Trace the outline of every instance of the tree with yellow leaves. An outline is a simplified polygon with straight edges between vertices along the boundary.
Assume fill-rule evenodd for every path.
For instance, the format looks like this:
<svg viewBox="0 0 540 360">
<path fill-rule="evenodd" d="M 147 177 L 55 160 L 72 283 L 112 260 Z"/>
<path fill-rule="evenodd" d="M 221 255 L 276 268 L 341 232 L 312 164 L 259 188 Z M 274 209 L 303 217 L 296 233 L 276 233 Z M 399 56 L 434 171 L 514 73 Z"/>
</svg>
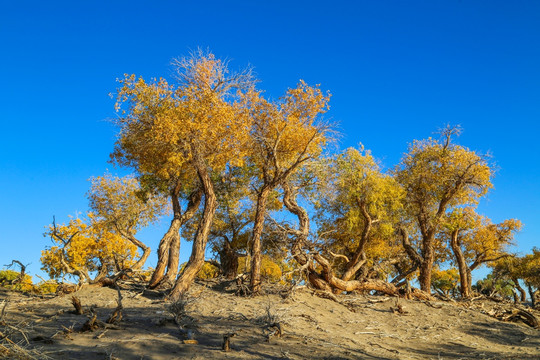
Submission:
<svg viewBox="0 0 540 360">
<path fill-rule="evenodd" d="M 253 165 L 255 173 L 254 186 L 257 199 L 252 235 L 250 288 L 253 294 L 259 293 L 261 285 L 262 237 L 268 197 L 274 189 L 287 180 L 289 176 L 309 161 L 321 154 L 322 146 L 327 142 L 330 129 L 328 125 L 322 121 L 321 116 L 327 111 L 330 94 L 322 92 L 318 86 L 313 87 L 308 85 L 302 80 L 297 87 L 288 90 L 284 96 L 276 101 L 269 101 L 262 96 L 261 92 L 253 90 L 247 94 L 245 110 L 251 119 L 249 163 Z"/>
<path fill-rule="evenodd" d="M 420 239 L 418 248 L 409 247 L 407 252 L 412 261 L 418 261 L 420 270 L 419 280 L 420 286 L 423 291 L 429 292 L 431 285 L 431 274 L 436 255 L 438 244 L 437 235 L 441 230 L 445 214 L 450 209 L 463 205 L 474 205 L 492 186 L 491 182 L 492 172 L 486 157 L 454 143 L 452 137 L 461 133 L 459 128 L 448 127 L 442 131 L 442 140 L 429 139 L 421 141 L 413 141 L 396 170 L 396 179 L 402 185 L 405 192 L 405 209 L 407 214 L 416 225 Z"/>
<path fill-rule="evenodd" d="M 472 271 L 483 264 L 496 261 L 502 258 L 511 256 L 505 252 L 505 248 L 511 244 L 515 234 L 522 226 L 520 221 L 515 219 L 508 219 L 498 224 L 494 224 L 487 217 L 481 216 L 475 213 L 474 209 L 470 208 L 459 208 L 447 214 L 444 225 L 455 260 L 458 266 L 460 278 L 460 290 L 463 298 L 467 298 L 471 296 L 472 292 Z"/>
<path fill-rule="evenodd" d="M 93 216 L 94 225 L 98 223 L 108 231 L 119 235 L 136 246 L 142 251 L 142 256 L 132 265 L 132 270 L 140 270 L 144 265 L 151 251 L 149 247 L 136 238 L 136 233 L 142 228 L 157 220 L 166 208 L 165 199 L 161 196 L 150 195 L 143 192 L 137 180 L 132 175 L 121 178 L 107 174 L 103 176 L 91 178 L 91 188 L 87 195 Z"/>
<path fill-rule="evenodd" d="M 137 255 L 137 247 L 122 237 L 117 233 L 111 232 L 101 223 L 96 221 L 92 213 L 89 213 L 87 222 L 77 218 L 71 219 L 68 224 L 57 225 L 54 220 L 44 235 L 51 238 L 54 245 L 47 249 L 42 251 L 41 261 L 43 270 L 53 279 L 63 279 L 68 275 L 78 278 L 79 283 L 98 282 L 111 273 L 131 268 Z M 93 273 L 97 274 L 92 278 Z"/>
<path fill-rule="evenodd" d="M 217 204 L 213 181 L 210 174 L 222 171 L 229 164 L 235 165 L 243 163 L 250 124 L 243 110 L 243 91 L 252 86 L 252 78 L 249 70 L 236 74 L 230 74 L 226 63 L 211 54 L 199 50 L 191 56 L 176 61 L 177 85 L 169 84 L 165 79 L 148 82 L 131 74 L 125 77 L 118 92 L 117 105 L 120 115 L 117 121 L 120 132 L 113 155 L 119 163 L 133 167 L 139 175 L 166 181 L 176 180 L 180 188 L 194 188 L 198 185 L 189 186 L 195 177 L 204 195 L 203 213 L 193 243 L 191 256 L 182 274 L 178 279 L 170 295 L 174 299 L 187 290 L 203 264 L 207 241 Z"/>
<path fill-rule="evenodd" d="M 392 246 L 392 240 L 394 236 L 397 211 L 401 209 L 402 205 L 403 192 L 401 188 L 391 176 L 383 174 L 379 165 L 369 151 L 361 149 L 349 148 L 323 164 L 321 171 L 323 175 L 316 190 L 318 210 L 317 218 L 320 237 L 325 240 L 323 245 L 328 248 L 327 253 L 335 258 L 336 262 L 341 265 L 341 279 L 345 281 L 356 278 L 360 269 L 369 263 L 373 266 L 378 260 L 394 258 L 402 251 L 396 246 Z"/>
</svg>

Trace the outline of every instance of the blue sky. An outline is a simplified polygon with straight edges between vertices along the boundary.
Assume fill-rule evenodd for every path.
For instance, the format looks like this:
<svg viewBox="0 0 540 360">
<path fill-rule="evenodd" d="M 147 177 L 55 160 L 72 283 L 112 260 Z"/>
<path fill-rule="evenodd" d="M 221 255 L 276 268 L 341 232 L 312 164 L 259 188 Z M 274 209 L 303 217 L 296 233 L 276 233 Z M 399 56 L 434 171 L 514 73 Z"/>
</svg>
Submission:
<svg viewBox="0 0 540 360">
<path fill-rule="evenodd" d="M 0 1 L 0 119 L 2 127 L 0 146 L 0 267 L 15 258 L 29 264 L 28 272 L 39 273 L 40 250 L 51 243 L 41 235 L 55 214 L 58 222 L 67 221 L 68 215 L 87 211 L 88 178 L 107 171 L 126 173 L 107 162 L 115 140 L 115 128 L 106 120 L 114 117 L 114 102 L 109 96 L 116 88 L 115 79 L 129 72 L 147 77 L 171 77 L 170 60 L 199 47 L 211 49 L 217 56 L 230 58 L 232 68 L 252 65 L 268 94 L 274 98 L 301 79 L 333 92 L 329 117 L 340 123 L 342 148 L 362 143 L 389 168 L 396 164 L 412 140 L 425 138 L 447 123 L 460 124 L 465 130 L 458 143 L 478 151 L 491 153 L 498 169 L 493 189 L 481 204 L 480 211 L 498 223 L 507 218 L 518 218 L 526 225 L 516 239 L 521 253 L 540 245 L 539 135 L 540 127 L 540 1 L 332 1 L 229 1 L 154 1 Z M 155 249 L 169 220 L 165 218 L 160 225 L 143 231 L 141 239 Z M 182 244 L 182 259 L 189 257 L 189 245 Z M 148 264 L 156 264 L 154 254 Z"/>
</svg>

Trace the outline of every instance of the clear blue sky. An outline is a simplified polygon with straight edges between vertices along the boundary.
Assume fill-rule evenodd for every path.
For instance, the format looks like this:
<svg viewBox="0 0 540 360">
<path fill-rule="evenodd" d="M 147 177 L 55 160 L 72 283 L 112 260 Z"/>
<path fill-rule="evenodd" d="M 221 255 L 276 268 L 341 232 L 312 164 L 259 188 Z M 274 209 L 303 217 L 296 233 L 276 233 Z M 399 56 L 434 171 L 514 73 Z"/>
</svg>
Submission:
<svg viewBox="0 0 540 360">
<path fill-rule="evenodd" d="M 209 48 L 220 57 L 230 58 L 233 68 L 252 64 L 268 94 L 276 97 L 300 79 L 332 91 L 330 118 L 341 123 L 342 148 L 361 142 L 389 168 L 396 164 L 412 140 L 425 138 L 447 123 L 460 124 L 465 130 L 458 142 L 475 150 L 492 153 L 499 169 L 494 180 L 495 188 L 482 203 L 479 210 L 497 222 L 516 217 L 526 225 L 517 238 L 522 253 L 540 244 L 540 141 L 540 1 L 498 0 L 396 1 L 332 1 L 269 1 L 208 1 L 204 2 L 170 1 L 16 1 L 0 0 L 0 117 L 2 128 L 0 147 L 0 268 L 15 258 L 29 264 L 28 272 L 39 273 L 40 250 L 51 243 L 41 235 L 55 214 L 58 222 L 67 221 L 68 215 L 87 211 L 88 178 L 114 169 L 107 163 L 115 138 L 115 130 L 107 120 L 115 116 L 112 99 L 107 95 L 116 89 L 115 79 L 128 72 L 148 77 L 171 76 L 170 60 L 198 47 Z M 141 236 L 154 250 L 169 220 L 165 218 L 160 227 L 145 230 Z M 184 242 L 181 259 L 187 259 L 190 249 Z M 155 265 L 155 255 L 151 257 L 148 265 Z"/>
</svg>

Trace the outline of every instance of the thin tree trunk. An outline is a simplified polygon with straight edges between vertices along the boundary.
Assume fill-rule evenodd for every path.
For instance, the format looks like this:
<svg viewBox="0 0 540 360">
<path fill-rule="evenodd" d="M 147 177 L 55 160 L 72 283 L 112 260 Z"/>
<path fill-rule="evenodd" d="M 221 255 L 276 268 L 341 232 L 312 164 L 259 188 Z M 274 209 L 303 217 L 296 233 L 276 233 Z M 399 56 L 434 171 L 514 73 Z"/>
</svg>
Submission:
<svg viewBox="0 0 540 360">
<path fill-rule="evenodd" d="M 261 289 L 261 273 L 262 251 L 261 237 L 264 225 L 264 221 L 266 210 L 266 204 L 268 196 L 270 192 L 270 188 L 265 185 L 262 189 L 257 198 L 256 212 L 254 222 L 252 237 L 251 266 L 251 270 L 250 287 L 253 294 L 258 294 Z"/>
<path fill-rule="evenodd" d="M 536 304 L 536 292 L 531 285 L 527 285 L 529 294 L 531 301 L 531 307 L 534 308 L 535 308 Z"/>
<path fill-rule="evenodd" d="M 143 251 L 143 253 L 139 259 L 131 268 L 133 270 L 141 270 L 144 265 L 151 252 L 151 249 L 139 240 L 135 238 L 132 234 L 126 234 L 126 238 L 132 243 L 136 246 Z"/>
<path fill-rule="evenodd" d="M 171 239 L 169 250 L 167 269 L 166 273 L 163 278 L 160 284 L 161 287 L 169 287 L 173 285 L 175 281 L 178 274 L 179 266 L 180 241 L 180 237 L 179 233 Z"/>
<path fill-rule="evenodd" d="M 467 269 L 467 280 L 468 288 L 468 292 L 472 297 L 472 270 L 474 270 L 470 267 L 468 268 Z"/>
<path fill-rule="evenodd" d="M 461 249 L 459 242 L 459 230 L 454 230 L 451 235 L 450 244 L 458 265 L 460 280 L 461 289 L 460 290 L 462 298 L 470 298 L 470 285 L 468 277 L 468 269 L 465 258 Z"/>
<path fill-rule="evenodd" d="M 150 288 L 154 288 L 158 286 L 162 281 L 164 276 L 165 270 L 169 261 L 170 251 L 170 246 L 174 239 L 180 237 L 179 231 L 181 224 L 181 219 L 175 217 L 171 222 L 171 224 L 168 230 L 161 240 L 159 245 L 158 252 L 158 261 L 148 286 Z"/>
<path fill-rule="evenodd" d="M 167 268 L 167 280 L 173 283 L 178 273 L 180 242 L 180 236 L 179 232 L 181 228 L 188 220 L 192 218 L 199 207 L 202 196 L 202 189 L 198 188 L 190 194 L 190 199 L 185 212 L 181 215 L 181 209 L 178 197 L 180 183 L 171 195 L 174 217 L 168 230 L 161 240 L 158 249 L 158 262 L 148 286 L 150 288 L 155 288 L 163 282 L 165 271 Z"/>
<path fill-rule="evenodd" d="M 212 182 L 204 161 L 194 148 L 194 162 L 204 193 L 204 207 L 203 214 L 196 233 L 193 243 L 191 256 L 183 272 L 176 282 L 169 296 L 171 300 L 175 301 L 189 288 L 204 263 L 206 246 L 217 205 L 217 200 Z"/>
<path fill-rule="evenodd" d="M 360 208 L 366 224 L 362 232 L 360 240 L 357 248 L 355 253 L 353 257 L 347 265 L 347 269 L 342 276 L 342 280 L 346 281 L 352 278 L 364 263 L 365 261 L 361 262 L 362 254 L 365 258 L 364 249 L 368 239 L 372 226 L 373 221 L 367 210 L 365 204 L 359 202 L 358 204 Z"/>
</svg>

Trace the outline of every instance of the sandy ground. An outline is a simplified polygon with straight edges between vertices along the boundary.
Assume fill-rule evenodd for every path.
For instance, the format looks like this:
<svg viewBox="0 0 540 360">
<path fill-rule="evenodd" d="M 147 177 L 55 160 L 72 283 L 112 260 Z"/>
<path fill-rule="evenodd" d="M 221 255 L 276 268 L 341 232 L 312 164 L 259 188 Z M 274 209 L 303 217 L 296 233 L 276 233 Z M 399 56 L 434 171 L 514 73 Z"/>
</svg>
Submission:
<svg viewBox="0 0 540 360">
<path fill-rule="evenodd" d="M 339 297 L 340 303 L 317 296 L 307 289 L 298 289 L 288 296 L 277 293 L 252 298 L 234 295 L 235 285 L 212 282 L 198 282 L 192 288 L 177 312 L 177 323 L 173 319 L 170 304 L 163 300 L 163 294 L 133 287 L 122 290 L 123 318 L 114 328 L 100 328 L 91 332 L 79 332 L 88 319 L 91 306 L 101 321 L 105 321 L 117 306 L 117 290 L 89 285 L 72 294 L 45 298 L 33 297 L 0 290 L 0 304 L 9 300 L 4 317 L 4 323 L 24 330 L 24 337 L 20 331 L 11 330 L 11 338 L 29 350 L 39 351 L 37 358 L 68 359 L 298 359 L 540 359 L 540 331 L 523 324 L 501 322 L 481 312 L 502 306 L 485 300 L 465 303 L 411 301 L 377 296 L 345 295 Z M 87 314 L 77 315 L 73 313 L 72 295 L 80 300 Z M 223 335 L 236 333 L 231 339 L 231 352 L 222 351 Z M 282 324 L 283 336 L 271 335 L 277 331 L 274 323 Z M 404 311 L 403 315 L 393 310 L 399 303 Z M 186 338 L 197 343 L 185 343 Z"/>
</svg>

